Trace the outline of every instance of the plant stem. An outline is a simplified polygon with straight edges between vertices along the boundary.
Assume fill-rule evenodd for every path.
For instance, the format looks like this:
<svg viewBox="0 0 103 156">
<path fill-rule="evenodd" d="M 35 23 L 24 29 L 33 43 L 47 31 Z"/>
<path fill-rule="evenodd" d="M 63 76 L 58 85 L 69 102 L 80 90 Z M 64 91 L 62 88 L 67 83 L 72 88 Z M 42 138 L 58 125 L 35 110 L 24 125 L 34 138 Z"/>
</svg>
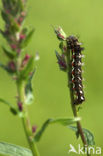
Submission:
<svg viewBox="0 0 103 156">
<path fill-rule="evenodd" d="M 68 67 L 68 72 L 69 70 L 67 77 L 68 75 L 68 86 L 70 90 L 71 105 L 74 116 L 74 117 L 78 117 L 77 110 L 76 111 L 76 106 L 74 104 L 74 96 L 73 91 L 72 76 L 72 68 L 71 61 L 70 52 L 68 49 L 67 53 L 67 57 Z M 78 131 L 81 137 L 81 139 L 83 143 L 84 146 L 87 145 L 87 144 L 84 134 L 80 121 L 78 121 L 77 124 Z"/>
<path fill-rule="evenodd" d="M 28 118 L 22 118 L 22 121 L 24 128 L 27 139 L 32 152 L 33 156 L 39 156 L 39 153 L 36 145 L 32 139 L 32 135 L 30 130 L 29 127 L 29 122 L 30 122 Z"/>
<path fill-rule="evenodd" d="M 23 112 L 22 118 L 22 122 L 24 129 L 27 139 L 29 145 L 31 149 L 33 156 L 40 156 L 37 148 L 36 145 L 33 140 L 33 136 L 32 129 L 28 113 L 27 105 L 26 107 L 25 102 L 25 83 L 22 79 L 21 81 L 17 81 L 17 89 L 19 98 L 18 96 L 18 98 L 20 102 L 22 102 L 23 107 L 22 114 Z"/>
</svg>

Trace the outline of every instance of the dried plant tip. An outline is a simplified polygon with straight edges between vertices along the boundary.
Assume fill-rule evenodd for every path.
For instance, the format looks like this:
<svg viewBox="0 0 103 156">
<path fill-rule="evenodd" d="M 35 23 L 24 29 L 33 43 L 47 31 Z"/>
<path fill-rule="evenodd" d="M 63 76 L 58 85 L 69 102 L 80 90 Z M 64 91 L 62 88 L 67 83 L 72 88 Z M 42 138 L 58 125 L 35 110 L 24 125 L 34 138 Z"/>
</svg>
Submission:
<svg viewBox="0 0 103 156">
<path fill-rule="evenodd" d="M 60 27 L 59 26 L 56 30 L 56 28 L 54 29 L 58 39 L 61 40 L 66 40 L 66 35 L 62 28 Z"/>
<path fill-rule="evenodd" d="M 65 58 L 66 57 L 62 54 L 61 56 L 56 50 L 56 55 L 60 69 L 63 71 L 67 71 L 67 64 Z"/>
</svg>

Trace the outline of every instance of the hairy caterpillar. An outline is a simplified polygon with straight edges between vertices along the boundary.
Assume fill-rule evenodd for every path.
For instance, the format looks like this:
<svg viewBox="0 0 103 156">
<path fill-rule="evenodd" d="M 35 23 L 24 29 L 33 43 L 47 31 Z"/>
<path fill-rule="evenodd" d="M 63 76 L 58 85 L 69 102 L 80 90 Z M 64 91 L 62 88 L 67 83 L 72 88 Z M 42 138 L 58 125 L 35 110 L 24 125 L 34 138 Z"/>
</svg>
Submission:
<svg viewBox="0 0 103 156">
<path fill-rule="evenodd" d="M 83 55 L 82 54 L 82 50 L 85 49 L 81 47 L 81 42 L 80 44 L 77 38 L 78 37 L 73 36 L 69 36 L 67 39 L 67 45 L 70 50 L 71 50 L 72 54 L 72 78 L 73 87 L 75 99 L 74 103 L 75 105 L 82 104 L 82 102 L 86 101 L 85 100 L 83 88 L 82 79 L 82 67 L 81 69 L 82 63 L 82 59 Z"/>
</svg>

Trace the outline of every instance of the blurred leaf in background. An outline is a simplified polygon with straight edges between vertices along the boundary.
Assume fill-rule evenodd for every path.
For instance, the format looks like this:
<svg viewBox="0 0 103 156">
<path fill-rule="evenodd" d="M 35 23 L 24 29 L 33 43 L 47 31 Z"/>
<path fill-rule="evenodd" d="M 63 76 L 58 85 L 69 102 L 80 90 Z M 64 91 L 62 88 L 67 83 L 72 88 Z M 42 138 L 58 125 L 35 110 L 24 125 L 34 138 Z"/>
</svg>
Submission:
<svg viewBox="0 0 103 156">
<path fill-rule="evenodd" d="M 80 113 L 82 117 L 82 121 L 83 127 L 85 127 L 93 132 L 95 137 L 96 146 L 103 146 L 102 142 L 103 134 L 103 128 L 102 121 L 103 117 L 102 113 L 103 107 L 103 82 L 102 84 L 103 76 L 103 69 L 102 71 L 103 63 L 103 22 L 103 0 L 85 0 L 87 1 L 79 0 L 78 1 L 72 0 L 51 0 L 53 1 L 45 0 L 40 0 L 36 1 L 32 0 L 28 2 L 28 17 L 26 21 L 25 25 L 29 24 L 30 28 L 35 26 L 35 34 L 32 39 L 27 49 L 33 56 L 38 50 L 41 58 L 37 66 L 37 72 L 34 80 L 35 98 L 35 103 L 31 106 L 30 113 L 31 118 L 33 123 L 37 124 L 38 128 L 40 128 L 42 124 L 46 119 L 51 117 L 66 116 L 72 116 L 72 112 L 71 112 L 69 95 L 67 86 L 67 80 L 63 74 L 59 71 L 57 61 L 55 55 L 55 49 L 59 50 L 58 46 L 58 42 L 52 29 L 50 25 L 58 26 L 60 25 L 65 31 L 69 35 L 79 35 L 82 43 L 85 48 L 84 52 L 86 56 L 85 58 L 84 77 L 86 79 L 84 83 L 85 87 L 85 92 L 86 100 Z M 68 156 L 68 149 L 70 143 L 76 147 L 80 140 L 76 144 L 76 139 L 72 132 L 65 128 L 57 125 L 53 126 L 51 125 L 48 129 L 41 141 L 38 145 L 40 152 L 43 156 Z M 22 128 L 21 123 L 16 117 L 14 118 L 12 114 L 9 113 L 8 108 L 4 105 L 0 105 L 0 140 L 23 146 L 28 147 Z M 0 95 L 3 99 L 7 99 L 11 103 L 15 103 L 15 97 L 16 91 L 15 86 L 4 71 L 0 68 Z M 0 59 L 4 64 L 6 60 L 2 51 L 2 49 L 0 46 Z M 0 35 L 0 45 L 6 45 L 6 40 L 5 42 Z M 0 17 L 0 24 L 3 28 L 3 23 Z"/>
</svg>

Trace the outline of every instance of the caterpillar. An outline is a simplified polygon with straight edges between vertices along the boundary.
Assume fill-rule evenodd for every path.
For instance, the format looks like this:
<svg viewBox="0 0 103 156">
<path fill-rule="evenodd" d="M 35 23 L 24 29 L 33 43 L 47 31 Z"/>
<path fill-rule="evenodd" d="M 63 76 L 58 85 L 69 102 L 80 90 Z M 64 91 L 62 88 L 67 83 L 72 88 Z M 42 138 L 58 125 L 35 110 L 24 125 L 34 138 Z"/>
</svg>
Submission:
<svg viewBox="0 0 103 156">
<path fill-rule="evenodd" d="M 77 105 L 82 104 L 85 100 L 83 88 L 82 79 L 82 57 L 85 55 L 82 55 L 82 50 L 85 50 L 83 49 L 85 48 L 81 47 L 81 43 L 79 43 L 78 38 L 74 36 L 70 36 L 68 37 L 67 38 L 67 47 L 70 49 L 72 56 L 71 55 L 72 59 L 71 57 L 72 62 L 71 60 L 72 72 L 71 74 L 72 78 L 72 82 L 73 86 L 72 84 L 73 88 L 72 88 L 74 91 L 74 104 Z"/>
</svg>

